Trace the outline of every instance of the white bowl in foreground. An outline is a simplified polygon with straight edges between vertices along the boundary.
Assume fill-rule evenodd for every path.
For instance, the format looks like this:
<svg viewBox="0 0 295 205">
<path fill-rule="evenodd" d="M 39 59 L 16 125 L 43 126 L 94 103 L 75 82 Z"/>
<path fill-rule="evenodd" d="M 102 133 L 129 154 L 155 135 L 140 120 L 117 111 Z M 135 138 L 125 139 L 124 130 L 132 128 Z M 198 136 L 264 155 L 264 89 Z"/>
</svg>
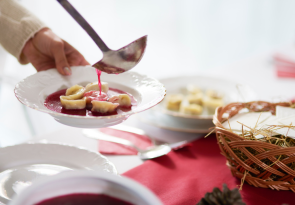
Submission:
<svg viewBox="0 0 295 205">
<path fill-rule="evenodd" d="M 137 100 L 137 106 L 133 107 L 130 111 L 115 115 L 93 117 L 95 116 L 82 116 L 63 114 L 52 111 L 45 107 L 44 102 L 47 96 L 59 90 L 68 88 L 76 84 L 84 86 L 89 83 L 97 81 L 97 75 L 94 67 L 86 66 L 78 66 L 76 67 L 72 67 L 72 76 L 63 76 L 58 73 L 56 69 L 51 69 L 39 72 L 26 78 L 17 84 L 15 88 L 15 94 L 20 102 L 29 107 L 42 112 L 50 114 L 57 121 L 63 124 L 75 127 L 86 128 L 98 128 L 110 126 L 118 124 L 124 121 L 131 115 L 148 109 L 156 105 L 162 101 L 166 93 L 164 86 L 157 80 L 153 78 L 133 72 L 126 72 L 118 75 L 101 73 L 101 82 L 107 82 L 111 88 L 119 89 L 129 93 Z"/>
<path fill-rule="evenodd" d="M 72 194 L 80 194 L 85 193 L 98 194 L 102 194 L 134 204 L 147 205 L 162 205 L 161 201 L 149 190 L 133 180 L 127 178 L 100 172 L 86 171 L 71 171 L 73 172 L 63 173 L 53 176 L 47 177 L 33 183 L 33 185 L 23 191 L 8 204 L 11 205 L 30 205 L 38 203 L 51 198 Z"/>
<path fill-rule="evenodd" d="M 111 162 L 105 157 L 99 153 L 90 151 L 86 149 L 64 144 L 48 143 L 26 143 L 0 148 L 0 204 L 5 204 L 9 202 L 13 196 L 20 193 L 24 189 L 28 187 L 37 179 L 57 174 L 65 171 L 84 170 L 90 170 L 98 172 L 107 172 L 116 175 L 117 171 L 113 163 Z"/>
</svg>

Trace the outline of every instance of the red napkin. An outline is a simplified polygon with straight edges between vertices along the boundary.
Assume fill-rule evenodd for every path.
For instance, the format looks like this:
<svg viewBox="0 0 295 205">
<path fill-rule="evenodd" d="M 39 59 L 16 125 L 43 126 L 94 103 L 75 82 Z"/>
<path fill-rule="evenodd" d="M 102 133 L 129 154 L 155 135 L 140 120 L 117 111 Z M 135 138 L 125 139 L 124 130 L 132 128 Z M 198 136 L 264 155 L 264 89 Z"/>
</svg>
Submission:
<svg viewBox="0 0 295 205">
<path fill-rule="evenodd" d="M 146 136 L 142 135 L 135 134 L 117 130 L 109 128 L 101 128 L 100 131 L 107 134 L 125 139 L 126 139 L 132 142 L 137 146 L 140 148 L 144 149 L 151 146 L 152 144 L 151 140 Z M 110 142 L 103 141 L 99 141 L 99 147 L 98 145 L 99 152 L 103 154 L 120 155 L 137 155 L 137 150 L 131 147 L 114 143 Z"/>
<path fill-rule="evenodd" d="M 294 60 L 290 59 L 284 55 L 278 54 L 274 56 L 275 64 L 278 78 L 279 77 L 290 77 L 295 78 L 295 64 Z"/>
<path fill-rule="evenodd" d="M 216 187 L 222 188 L 222 184 L 226 183 L 230 189 L 236 188 L 240 184 L 240 180 L 232 176 L 229 169 L 226 165 L 226 161 L 225 157 L 221 155 L 215 136 L 212 135 L 205 139 L 203 138 L 192 142 L 192 146 L 188 146 L 176 151 L 172 151 L 167 155 L 162 157 L 147 161 L 143 164 L 125 173 L 124 175 L 141 183 L 151 189 L 162 201 L 166 205 L 195 205 L 208 192 L 212 192 L 213 188 Z M 271 205 L 276 204 L 280 205 L 284 203 L 291 205 L 291 204 L 295 204 L 295 193 L 288 191 L 274 191 L 270 189 L 258 188 L 249 185 L 245 183 L 241 192 L 244 202 L 248 205 Z"/>
</svg>

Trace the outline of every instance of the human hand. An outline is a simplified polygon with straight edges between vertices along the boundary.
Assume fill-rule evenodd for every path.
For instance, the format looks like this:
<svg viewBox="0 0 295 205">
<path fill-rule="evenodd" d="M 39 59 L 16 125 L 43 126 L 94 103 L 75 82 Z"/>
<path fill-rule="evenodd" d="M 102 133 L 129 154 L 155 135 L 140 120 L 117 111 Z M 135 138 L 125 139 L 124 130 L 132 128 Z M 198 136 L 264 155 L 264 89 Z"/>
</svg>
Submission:
<svg viewBox="0 0 295 205">
<path fill-rule="evenodd" d="M 30 62 L 34 66 L 38 72 L 44 70 L 52 68 L 56 68 L 61 75 L 71 75 L 70 66 L 89 65 L 89 64 L 81 54 L 74 48 L 68 43 L 59 37 L 55 34 L 48 28 L 44 28 L 37 33 L 32 39 L 28 40 L 23 49 L 22 54 L 26 62 Z"/>
</svg>

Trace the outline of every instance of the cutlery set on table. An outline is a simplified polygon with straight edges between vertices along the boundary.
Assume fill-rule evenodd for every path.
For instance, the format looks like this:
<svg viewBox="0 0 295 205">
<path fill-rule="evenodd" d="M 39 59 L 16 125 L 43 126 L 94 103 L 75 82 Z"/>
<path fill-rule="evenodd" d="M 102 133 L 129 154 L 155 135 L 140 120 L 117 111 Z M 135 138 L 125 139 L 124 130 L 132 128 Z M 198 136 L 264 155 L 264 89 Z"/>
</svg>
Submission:
<svg viewBox="0 0 295 205">
<path fill-rule="evenodd" d="M 137 150 L 138 151 L 138 155 L 141 159 L 145 160 L 154 158 L 162 156 L 170 152 L 172 148 L 173 149 L 176 150 L 182 147 L 189 142 L 186 140 L 170 144 L 166 144 L 154 145 L 146 149 L 142 149 L 140 148 L 130 141 L 117 137 L 109 135 L 94 129 L 85 129 L 81 132 L 87 137 L 99 140 L 101 140 L 116 143 L 131 147 Z M 125 131 L 129 128 L 128 127 L 124 130 L 120 129 L 120 130 Z M 129 131 L 131 133 L 135 133 L 130 131 Z"/>
</svg>

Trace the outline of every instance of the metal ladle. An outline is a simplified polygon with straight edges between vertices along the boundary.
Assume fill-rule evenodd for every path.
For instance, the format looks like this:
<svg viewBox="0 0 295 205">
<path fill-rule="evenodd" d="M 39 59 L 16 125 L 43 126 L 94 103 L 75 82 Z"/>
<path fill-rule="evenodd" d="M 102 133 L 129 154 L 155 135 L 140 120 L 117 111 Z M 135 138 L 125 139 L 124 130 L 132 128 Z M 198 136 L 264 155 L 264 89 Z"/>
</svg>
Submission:
<svg viewBox="0 0 295 205">
<path fill-rule="evenodd" d="M 110 74 L 117 74 L 122 73 L 131 69 L 140 61 L 144 53 L 146 47 L 147 37 L 148 36 L 144 36 L 136 40 L 124 47 L 118 50 L 111 50 L 102 40 L 94 30 L 88 23 L 72 5 L 66 0 L 57 0 L 63 7 L 89 35 L 101 50 L 103 54 L 103 58 L 92 66 L 97 69 Z"/>
</svg>

